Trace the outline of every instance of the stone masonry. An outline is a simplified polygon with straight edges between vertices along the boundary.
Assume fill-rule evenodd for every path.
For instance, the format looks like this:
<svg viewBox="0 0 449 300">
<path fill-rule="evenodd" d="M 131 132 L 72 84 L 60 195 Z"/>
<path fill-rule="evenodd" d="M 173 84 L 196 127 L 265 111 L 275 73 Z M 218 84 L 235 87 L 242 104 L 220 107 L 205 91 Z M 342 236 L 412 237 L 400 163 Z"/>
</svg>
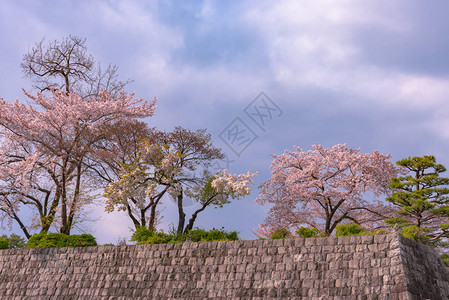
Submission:
<svg viewBox="0 0 449 300">
<path fill-rule="evenodd" d="M 0 250 L 0 299 L 216 299 L 377 299 L 381 300 L 400 299 L 449 299 L 449 272 L 436 252 L 429 248 L 395 234 L 386 235 L 274 240 L 256 240 L 221 242 L 116 246 L 106 246 L 79 248 L 26 249 Z"/>
</svg>

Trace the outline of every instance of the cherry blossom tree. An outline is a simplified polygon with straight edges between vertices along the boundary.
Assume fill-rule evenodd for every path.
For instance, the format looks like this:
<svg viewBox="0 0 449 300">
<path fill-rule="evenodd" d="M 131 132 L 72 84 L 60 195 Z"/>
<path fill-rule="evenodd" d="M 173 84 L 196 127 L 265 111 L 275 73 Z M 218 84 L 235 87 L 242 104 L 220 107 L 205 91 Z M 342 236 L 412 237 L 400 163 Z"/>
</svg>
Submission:
<svg viewBox="0 0 449 300">
<path fill-rule="evenodd" d="M 223 205 L 231 202 L 230 199 L 237 199 L 249 195 L 251 190 L 252 189 L 248 186 L 253 184 L 252 178 L 259 174 L 258 173 L 254 173 L 250 170 L 245 174 L 231 174 L 225 169 L 219 171 L 212 176 L 206 176 L 197 187 L 194 187 L 192 192 L 186 194 L 197 200 L 200 205 L 200 207 L 193 212 L 190 219 L 183 232 L 186 233 L 192 229 L 195 221 L 199 213 L 205 210 L 208 206 L 223 207 Z"/>
<path fill-rule="evenodd" d="M 271 178 L 260 186 L 261 190 L 259 196 L 256 200 L 258 204 L 273 204 L 266 219 L 265 223 L 260 225 L 258 233 L 268 235 L 278 228 L 297 228 L 301 226 L 308 226 L 317 228 L 327 236 L 331 235 L 337 225 L 343 222 L 353 222 L 360 223 L 379 222 L 384 219 L 386 215 L 381 211 L 387 208 L 378 197 L 388 192 L 388 187 L 392 178 L 398 175 L 398 169 L 389 161 L 390 155 L 384 155 L 375 150 L 372 154 L 362 153 L 360 149 L 348 149 L 345 144 L 336 145 L 328 149 L 316 143 L 311 151 L 303 151 L 298 147 L 294 147 L 296 151 L 287 151 L 280 155 L 272 155 L 274 159 L 271 165 Z M 374 197 L 368 200 L 368 196 Z"/>
<path fill-rule="evenodd" d="M 121 170 L 124 165 L 133 163 L 138 155 L 141 148 L 141 143 L 148 138 L 152 129 L 148 127 L 147 123 L 136 120 L 132 120 L 129 122 L 123 122 L 112 124 L 107 129 L 105 133 L 109 139 L 104 139 L 100 142 L 95 144 L 91 149 L 93 155 L 88 156 L 91 177 L 97 180 L 97 186 L 104 186 L 120 178 Z"/>
<path fill-rule="evenodd" d="M 161 165 L 163 169 L 162 174 L 166 174 L 165 180 L 169 182 L 170 188 L 167 190 L 170 196 L 176 204 L 178 209 L 178 220 L 177 233 L 181 234 L 186 231 L 185 225 L 186 221 L 186 215 L 184 211 L 184 201 L 186 196 L 192 199 L 196 199 L 193 190 L 198 189 L 209 181 L 210 174 L 199 172 L 205 168 L 209 167 L 213 160 L 226 158 L 222 151 L 212 144 L 210 134 L 207 134 L 205 129 L 200 129 L 196 131 L 191 131 L 178 126 L 171 132 L 165 132 L 154 130 L 151 135 L 150 140 L 154 143 L 162 145 L 166 156 Z"/>
<path fill-rule="evenodd" d="M 59 199 L 58 195 L 52 193 L 53 189 L 53 185 L 45 179 L 44 172 L 45 157 L 38 162 L 31 156 L 32 150 L 29 143 L 24 142 L 20 143 L 16 141 L 3 139 L 0 155 L 0 210 L 2 213 L 0 217 L 7 220 L 10 227 L 13 221 L 17 222 L 27 238 L 31 236 L 28 230 L 40 228 L 46 232 L 51 224 L 48 220 L 53 219 L 57 209 L 55 205 Z M 31 208 L 33 215 L 32 220 L 32 224 L 26 225 L 20 216 L 22 209 Z M 52 202 L 53 195 L 55 198 Z M 37 166 L 41 163 L 41 167 Z"/>
<path fill-rule="evenodd" d="M 161 202 L 163 196 L 167 195 L 173 199 L 178 208 L 178 219 L 177 234 L 185 233 L 192 229 L 198 215 L 208 207 L 213 206 L 220 207 L 234 199 L 247 195 L 251 192 L 249 187 L 255 174 L 250 172 L 241 175 L 230 174 L 225 169 L 216 174 L 211 174 L 199 172 L 203 166 L 207 166 L 215 159 L 220 159 L 224 157 L 220 150 L 212 145 L 210 135 L 203 130 L 191 131 L 177 126 L 173 132 L 163 132 L 152 129 L 147 138 L 141 144 L 138 154 L 133 161 L 122 165 L 120 178 L 110 183 L 105 190 L 105 195 L 108 199 L 106 207 L 107 212 L 116 209 L 126 211 L 136 227 L 145 226 L 154 231 L 158 207 Z M 194 212 L 186 224 L 184 205 L 185 196 L 193 199 L 198 203 L 198 207 Z M 149 217 L 146 212 L 150 211 Z"/>
<path fill-rule="evenodd" d="M 164 154 L 162 146 L 156 145 L 149 146 L 148 141 L 143 143 L 139 153 L 132 161 L 121 165 L 120 170 L 115 181 L 110 181 L 105 190 L 105 195 L 107 199 L 105 209 L 109 213 L 116 209 L 120 211 L 126 211 L 136 228 L 143 227 L 147 227 L 154 231 L 158 215 L 158 205 L 170 186 L 166 176 L 170 176 L 170 173 L 164 160 L 173 159 L 174 155 L 172 153 Z M 147 214 L 148 210 L 150 213 L 149 217 Z"/>
<path fill-rule="evenodd" d="M 89 185 L 86 175 L 88 158 L 96 144 L 108 139 L 109 126 L 123 122 L 128 122 L 134 119 L 152 116 L 155 109 L 155 99 L 149 102 L 121 92 L 114 97 L 104 91 L 95 96 L 84 99 L 75 92 L 66 93 L 60 90 L 51 90 L 51 96 L 47 97 L 40 93 L 33 95 L 24 91 L 32 105 L 27 105 L 17 100 L 12 104 L 0 98 L 0 138 L 2 142 L 0 146 L 0 197 L 2 211 L 9 211 L 3 215 L 20 223 L 16 217 L 21 205 L 34 208 L 41 223 L 41 231 L 46 232 L 55 220 L 56 213 L 60 211 L 61 226 L 60 232 L 69 234 L 81 205 L 89 199 L 84 192 Z"/>
</svg>

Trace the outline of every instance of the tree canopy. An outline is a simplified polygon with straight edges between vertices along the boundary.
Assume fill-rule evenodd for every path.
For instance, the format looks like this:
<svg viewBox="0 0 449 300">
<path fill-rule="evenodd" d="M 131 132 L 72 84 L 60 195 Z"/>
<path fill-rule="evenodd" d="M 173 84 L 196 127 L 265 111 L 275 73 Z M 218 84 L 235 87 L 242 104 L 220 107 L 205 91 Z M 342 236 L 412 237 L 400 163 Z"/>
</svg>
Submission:
<svg viewBox="0 0 449 300">
<path fill-rule="evenodd" d="M 33 105 L 27 105 L 21 102 L 10 103 L 0 98 L 0 138 L 2 142 L 0 146 L 0 209 L 4 212 L 3 216 L 19 223 L 26 236 L 31 236 L 19 216 L 20 207 L 24 205 L 32 208 L 42 232 L 46 232 L 54 222 L 56 213 L 60 213 L 60 232 L 69 234 L 77 213 L 84 202 L 89 199 L 82 191 L 88 186 L 85 180 L 85 173 L 88 168 L 87 160 L 96 144 L 108 138 L 107 128 L 113 124 L 150 116 L 154 113 L 156 100 L 147 102 L 121 92 L 115 97 L 104 91 L 97 95 L 84 99 L 76 93 L 68 94 L 59 90 L 52 90 L 49 98 L 39 92 L 35 95 L 24 92 Z"/>
<path fill-rule="evenodd" d="M 67 93 L 74 91 L 83 98 L 93 96 L 98 94 L 102 91 L 106 91 L 113 96 L 117 96 L 130 81 L 129 80 L 123 81 L 118 80 L 118 66 L 109 64 L 106 69 L 102 68 L 100 64 L 96 64 L 92 55 L 87 52 L 86 40 L 73 35 L 70 35 L 60 41 L 56 40 L 45 43 L 45 37 L 39 42 L 27 53 L 23 57 L 21 65 L 22 70 L 25 76 L 31 79 L 35 88 L 42 92 L 59 89 L 63 90 Z"/>
<path fill-rule="evenodd" d="M 118 179 L 109 183 L 105 190 L 105 195 L 108 199 L 106 207 L 107 211 L 124 210 L 132 220 L 136 228 L 145 226 L 154 231 L 157 220 L 157 208 L 165 194 L 171 197 L 178 207 L 178 217 L 177 234 L 183 234 L 192 229 L 197 216 L 209 206 L 221 206 L 230 202 L 229 198 L 237 198 L 249 194 L 250 190 L 249 186 L 255 174 L 251 173 L 238 175 L 230 174 L 227 170 L 223 170 L 216 174 L 210 174 L 201 171 L 215 159 L 220 159 L 224 157 L 220 149 L 213 146 L 211 142 L 211 137 L 204 129 L 193 131 L 177 126 L 173 132 L 164 132 L 153 129 L 148 132 L 148 136 L 141 142 L 136 155 L 130 163 L 122 163 Z M 196 200 L 200 207 L 194 212 L 186 224 L 184 205 L 185 196 Z"/>
<path fill-rule="evenodd" d="M 397 168 L 389 161 L 390 155 L 384 155 L 375 150 L 372 154 L 362 153 L 360 149 L 352 149 L 343 144 L 336 145 L 328 149 L 316 143 L 313 150 L 305 151 L 295 146 L 295 151 L 287 151 L 280 155 L 272 155 L 274 159 L 271 165 L 271 177 L 260 186 L 261 190 L 257 202 L 262 205 L 266 203 L 273 204 L 264 223 L 260 225 L 258 234 L 269 236 L 278 228 L 298 228 L 303 225 L 318 229 L 328 237 L 335 229 L 342 222 L 371 223 L 381 222 L 383 218 L 382 211 L 384 206 L 377 196 L 388 193 L 388 188 L 391 178 L 397 176 Z M 373 195 L 373 199 L 366 198 Z"/>
<path fill-rule="evenodd" d="M 90 187 L 96 189 L 97 178 L 92 174 L 93 166 L 101 155 L 99 151 L 107 141 L 116 138 L 112 129 L 126 124 L 137 123 L 136 119 L 152 116 L 156 107 L 155 100 L 134 99 L 134 95 L 125 93 L 123 89 L 129 81 L 118 81 L 117 66 L 111 64 L 104 70 L 87 51 L 86 40 L 72 35 L 63 39 L 46 43 L 44 38 L 24 55 L 21 67 L 25 76 L 31 79 L 38 91 L 36 94 L 24 91 L 31 105 L 18 101 L 11 103 L 0 98 L 0 204 L 1 218 L 7 219 L 9 223 L 17 222 L 27 238 L 31 237 L 29 229 L 47 233 L 51 225 L 67 235 L 78 221 L 86 220 L 81 215 L 84 206 L 92 201 Z M 33 216 L 30 224 L 25 221 L 22 214 L 25 209 L 25 215 L 30 209 Z"/>
<path fill-rule="evenodd" d="M 403 234 L 408 237 L 426 243 L 436 245 L 449 238 L 449 178 L 441 177 L 439 175 L 447 170 L 442 164 L 438 164 L 435 157 L 431 155 L 427 155 L 422 157 L 410 157 L 397 161 L 397 165 L 402 167 L 409 172 L 407 175 L 393 178 L 390 186 L 394 191 L 386 200 L 393 204 L 397 208 L 396 212 L 399 217 L 387 219 L 386 221 L 391 224 L 398 224 Z"/>
</svg>

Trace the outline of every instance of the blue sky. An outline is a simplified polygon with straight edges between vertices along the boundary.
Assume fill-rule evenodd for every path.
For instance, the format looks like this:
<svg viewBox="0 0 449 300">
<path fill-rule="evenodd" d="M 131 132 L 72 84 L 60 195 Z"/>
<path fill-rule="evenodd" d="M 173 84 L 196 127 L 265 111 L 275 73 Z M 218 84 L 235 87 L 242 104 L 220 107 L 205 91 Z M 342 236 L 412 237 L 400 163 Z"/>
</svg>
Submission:
<svg viewBox="0 0 449 300">
<path fill-rule="evenodd" d="M 87 38 L 88 51 L 102 64 L 118 64 L 120 77 L 134 80 L 126 89 L 137 97 L 158 98 L 156 116 L 147 120 L 150 125 L 168 131 L 179 125 L 191 129 L 207 128 L 212 135 L 216 145 L 222 148 L 233 162 L 228 166 L 231 172 L 245 172 L 249 169 L 260 172 L 251 195 L 219 209 L 211 208 L 198 217 L 197 225 L 204 228 L 221 227 L 230 230 L 238 230 L 243 238 L 254 238 L 252 232 L 265 217 L 269 207 L 260 207 L 253 201 L 257 196 L 257 186 L 269 177 L 270 153 L 281 153 L 295 145 L 308 150 L 315 141 L 327 147 L 340 143 L 369 152 L 376 150 L 393 155 L 393 162 L 408 156 L 434 154 L 441 163 L 449 166 L 449 104 L 449 34 L 448 3 L 444 1 L 393 1 L 147 1 L 23 1 L 3 0 L 0 15 L 0 96 L 7 100 L 24 99 L 21 88 L 30 88 L 30 82 L 22 77 L 20 65 L 23 54 L 44 36 L 49 40 L 61 39 L 71 34 Z M 91 216 L 103 218 L 91 227 L 99 243 L 114 242 L 119 236 L 129 238 L 132 223 L 121 213 L 105 214 L 101 206 L 91 207 Z M 220 135 L 237 116 L 258 137 L 238 156 L 220 139 Z M 274 114 L 262 129 L 243 111 L 263 91 L 282 112 Z M 161 228 L 167 229 L 176 219 L 176 211 L 170 200 L 166 200 Z"/>
</svg>

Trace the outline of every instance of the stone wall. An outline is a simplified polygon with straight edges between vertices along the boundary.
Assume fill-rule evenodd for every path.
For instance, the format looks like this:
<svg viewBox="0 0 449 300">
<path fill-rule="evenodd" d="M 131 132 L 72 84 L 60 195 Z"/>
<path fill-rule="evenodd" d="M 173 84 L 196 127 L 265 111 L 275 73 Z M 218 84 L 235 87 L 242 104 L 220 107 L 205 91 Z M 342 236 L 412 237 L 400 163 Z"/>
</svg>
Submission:
<svg viewBox="0 0 449 300">
<path fill-rule="evenodd" d="M 265 240 L 125 246 L 106 246 L 79 248 L 0 250 L 0 299 L 163 299 L 246 299 L 250 298 L 295 299 L 449 299 L 449 273 L 440 258 L 432 249 L 393 234 L 389 235 L 276 240 Z"/>
<path fill-rule="evenodd" d="M 449 273 L 447 268 L 442 261 L 439 255 L 435 253 L 432 249 L 422 244 L 417 243 L 401 236 L 398 236 L 401 245 L 400 250 L 401 251 L 400 255 L 402 259 L 408 289 L 415 298 L 413 299 L 449 299 Z"/>
</svg>

